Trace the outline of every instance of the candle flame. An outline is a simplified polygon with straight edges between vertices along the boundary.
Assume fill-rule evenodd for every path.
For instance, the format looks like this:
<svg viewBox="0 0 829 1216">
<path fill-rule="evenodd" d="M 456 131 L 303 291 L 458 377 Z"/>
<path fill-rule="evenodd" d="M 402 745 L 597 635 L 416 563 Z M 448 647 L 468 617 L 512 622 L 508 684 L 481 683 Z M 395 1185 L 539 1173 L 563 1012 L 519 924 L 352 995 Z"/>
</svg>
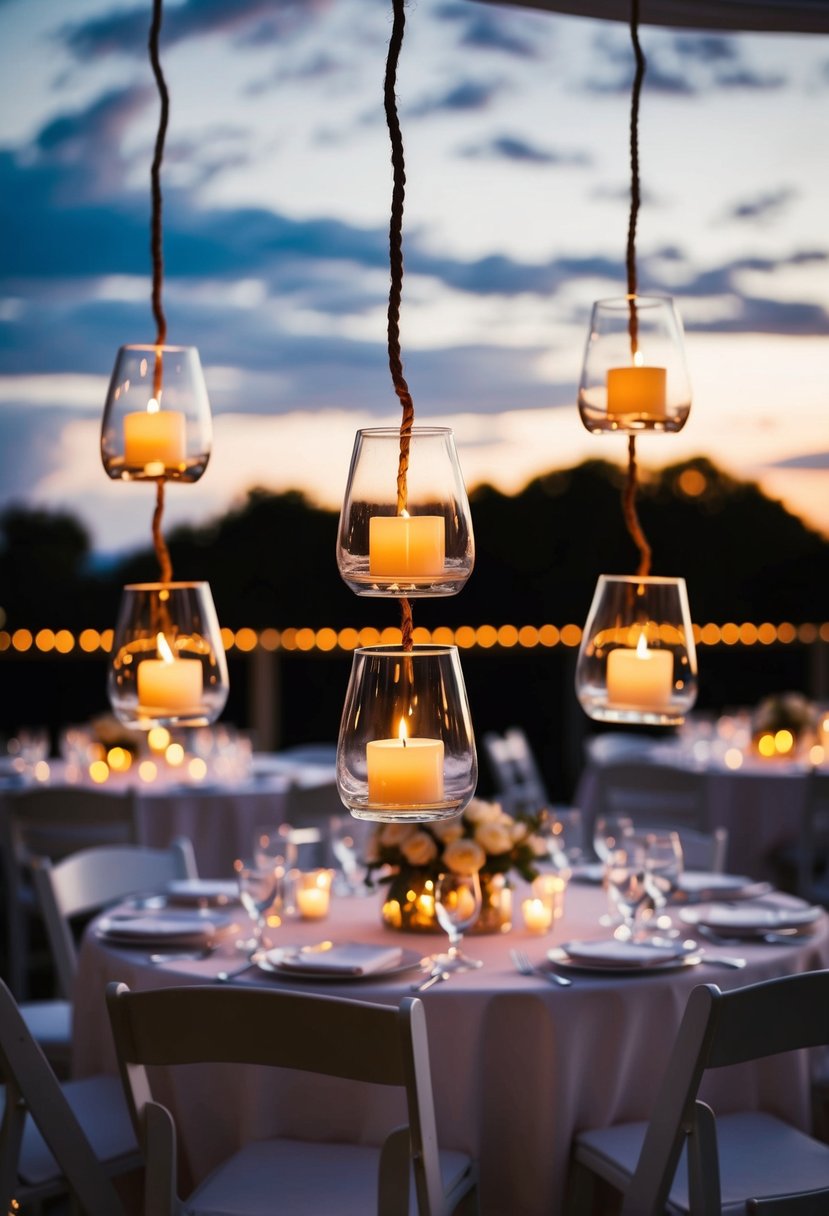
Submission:
<svg viewBox="0 0 829 1216">
<path fill-rule="evenodd" d="M 157 650 L 159 655 L 165 663 L 170 663 L 174 662 L 174 656 L 171 648 L 165 636 L 160 632 L 157 636 Z"/>
<path fill-rule="evenodd" d="M 650 653 L 647 646 L 646 637 L 645 633 L 643 631 L 639 637 L 636 648 L 636 654 L 639 659 L 648 659 Z"/>
<path fill-rule="evenodd" d="M 160 403 L 155 397 L 148 399 L 147 408 L 147 412 L 150 414 L 154 414 L 160 412 Z"/>
<path fill-rule="evenodd" d="M 401 717 L 398 733 L 398 737 L 402 742 L 402 743 L 405 748 L 408 735 L 408 731 L 406 726 L 405 719 Z"/>
<path fill-rule="evenodd" d="M 400 514 L 400 518 L 410 519 L 410 516 L 408 512 L 405 508 L 401 510 Z"/>
<path fill-rule="evenodd" d="M 644 357 L 641 350 L 637 350 L 633 356 L 633 362 L 634 366 L 639 367 L 644 366 Z"/>
</svg>

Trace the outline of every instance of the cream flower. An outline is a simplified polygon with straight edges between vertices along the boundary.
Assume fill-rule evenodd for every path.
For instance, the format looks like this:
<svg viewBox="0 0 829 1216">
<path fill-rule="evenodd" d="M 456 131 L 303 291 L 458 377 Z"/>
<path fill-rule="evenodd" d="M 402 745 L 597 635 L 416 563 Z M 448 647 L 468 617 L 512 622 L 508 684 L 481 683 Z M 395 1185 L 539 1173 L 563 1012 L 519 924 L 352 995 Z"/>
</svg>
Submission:
<svg viewBox="0 0 829 1216">
<path fill-rule="evenodd" d="M 501 822 L 482 822 L 475 829 L 474 838 L 481 847 L 490 855 L 498 855 L 510 852 L 513 846 L 513 841 L 510 833 Z"/>
<path fill-rule="evenodd" d="M 379 837 L 381 847 L 400 847 L 417 830 L 412 824 L 403 824 L 393 823 L 384 825 L 380 830 Z"/>
<path fill-rule="evenodd" d="M 447 869 L 455 873 L 465 875 L 477 872 L 486 863 L 486 854 L 483 848 L 475 840 L 465 837 L 453 841 L 446 845 L 443 855 L 443 862 Z"/>
<path fill-rule="evenodd" d="M 463 836 L 464 832 L 464 827 L 461 816 L 452 819 L 441 821 L 430 822 L 429 829 L 442 843 L 446 844 Z"/>
<path fill-rule="evenodd" d="M 467 822 L 473 824 L 498 821 L 503 813 L 500 804 L 486 802 L 479 799 L 472 799 L 465 810 L 464 815 Z"/>
<path fill-rule="evenodd" d="M 423 866 L 434 860 L 438 853 L 438 847 L 432 836 L 425 831 L 415 830 L 413 834 L 408 837 L 401 847 L 402 854 L 409 864 L 415 866 Z"/>
<path fill-rule="evenodd" d="M 531 849 L 533 856 L 538 857 L 547 857 L 549 854 L 548 844 L 544 838 L 535 834 L 531 834 L 528 839 L 528 843 Z"/>
</svg>

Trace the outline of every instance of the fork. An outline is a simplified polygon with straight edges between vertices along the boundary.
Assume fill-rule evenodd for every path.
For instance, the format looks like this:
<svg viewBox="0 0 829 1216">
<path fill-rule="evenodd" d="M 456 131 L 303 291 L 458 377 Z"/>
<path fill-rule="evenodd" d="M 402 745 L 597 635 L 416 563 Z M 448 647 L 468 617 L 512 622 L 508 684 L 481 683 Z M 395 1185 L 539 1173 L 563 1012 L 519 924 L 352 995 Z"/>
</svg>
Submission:
<svg viewBox="0 0 829 1216">
<path fill-rule="evenodd" d="M 528 956 L 520 949 L 510 949 L 510 955 L 516 968 L 524 976 L 538 976 L 546 979 L 551 983 L 566 987 L 571 985 L 572 981 L 568 978 L 559 975 L 554 971 L 533 965 Z"/>
</svg>

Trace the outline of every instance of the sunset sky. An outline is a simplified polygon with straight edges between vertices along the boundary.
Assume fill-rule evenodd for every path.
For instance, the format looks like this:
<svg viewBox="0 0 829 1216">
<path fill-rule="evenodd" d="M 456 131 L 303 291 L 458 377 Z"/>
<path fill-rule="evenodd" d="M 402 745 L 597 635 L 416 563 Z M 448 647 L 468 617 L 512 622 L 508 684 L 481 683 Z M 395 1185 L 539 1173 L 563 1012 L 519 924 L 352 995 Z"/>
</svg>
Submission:
<svg viewBox="0 0 829 1216">
<path fill-rule="evenodd" d="M 301 488 L 326 505 L 339 506 L 356 428 L 398 421 L 385 348 L 391 171 L 381 92 L 392 17 L 386 0 L 166 0 L 161 57 L 172 97 L 164 170 L 166 286 L 169 341 L 199 347 L 214 411 L 214 454 L 200 484 L 170 488 L 167 523 L 209 519 L 254 486 Z M 487 480 L 512 492 L 538 473 L 596 456 L 624 463 L 623 439 L 590 436 L 574 405 L 592 301 L 623 293 L 628 201 L 628 128 L 632 54 L 626 25 L 455 0 L 410 3 L 397 87 L 408 177 L 404 229 L 403 357 L 419 421 L 452 425 L 469 487 Z M 817 35 L 714 34 L 642 28 L 648 67 L 641 112 L 642 206 L 639 225 L 639 288 L 673 295 L 683 318 L 694 400 L 683 434 L 641 441 L 641 461 L 654 467 L 700 453 L 762 485 L 829 534 L 829 166 L 829 40 Z M 0 0 L 0 508 L 13 501 L 73 510 L 84 521 L 98 550 L 110 552 L 148 543 L 152 489 L 108 482 L 98 457 L 101 411 L 116 350 L 123 343 L 151 341 L 148 175 L 159 106 L 146 53 L 150 0 Z"/>
</svg>

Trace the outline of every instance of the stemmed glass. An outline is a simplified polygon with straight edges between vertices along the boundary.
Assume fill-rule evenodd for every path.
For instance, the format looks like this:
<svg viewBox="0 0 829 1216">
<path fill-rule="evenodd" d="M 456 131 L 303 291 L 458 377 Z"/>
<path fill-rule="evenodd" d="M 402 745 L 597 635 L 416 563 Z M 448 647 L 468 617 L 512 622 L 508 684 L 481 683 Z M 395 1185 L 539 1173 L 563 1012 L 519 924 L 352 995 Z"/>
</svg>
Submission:
<svg viewBox="0 0 829 1216">
<path fill-rule="evenodd" d="M 333 815 L 329 821 L 329 836 L 332 853 L 340 868 L 340 873 L 337 879 L 337 893 L 352 896 L 364 896 L 371 893 L 365 881 L 365 867 L 361 864 L 355 830 L 357 823 L 350 815 Z"/>
<path fill-rule="evenodd" d="M 262 948 L 271 944 L 264 935 L 267 922 L 265 914 L 278 897 L 281 877 L 277 867 L 273 865 L 261 865 L 255 860 L 238 860 L 234 862 L 241 901 L 253 923 L 253 937 L 237 942 L 237 948 L 244 950 L 252 957 Z"/>
<path fill-rule="evenodd" d="M 614 936 L 622 940 L 631 940 L 636 935 L 636 915 L 651 897 L 646 882 L 646 848 L 642 839 L 629 835 L 622 844 L 611 853 L 606 866 L 608 896 L 621 917 L 621 924 L 614 930 Z"/>
<path fill-rule="evenodd" d="M 633 833 L 634 827 L 632 818 L 626 815 L 616 814 L 607 814 L 596 818 L 594 822 L 593 837 L 593 846 L 598 859 L 607 865 L 612 852 L 623 845 L 625 837 Z"/>
<path fill-rule="evenodd" d="M 449 938 L 448 952 L 432 957 L 434 966 L 443 971 L 451 972 L 482 967 L 482 961 L 473 959 L 466 955 L 461 949 L 463 933 L 475 923 L 481 911 L 482 899 L 479 875 L 477 871 L 468 875 L 447 872 L 439 874 L 435 886 L 435 911 L 438 922 Z"/>
<path fill-rule="evenodd" d="M 649 833 L 645 834 L 645 886 L 654 906 L 653 926 L 655 930 L 660 930 L 676 937 L 679 933 L 673 926 L 670 916 L 663 912 L 670 898 L 676 892 L 684 864 L 683 850 L 679 834 L 675 831 Z"/>
</svg>

